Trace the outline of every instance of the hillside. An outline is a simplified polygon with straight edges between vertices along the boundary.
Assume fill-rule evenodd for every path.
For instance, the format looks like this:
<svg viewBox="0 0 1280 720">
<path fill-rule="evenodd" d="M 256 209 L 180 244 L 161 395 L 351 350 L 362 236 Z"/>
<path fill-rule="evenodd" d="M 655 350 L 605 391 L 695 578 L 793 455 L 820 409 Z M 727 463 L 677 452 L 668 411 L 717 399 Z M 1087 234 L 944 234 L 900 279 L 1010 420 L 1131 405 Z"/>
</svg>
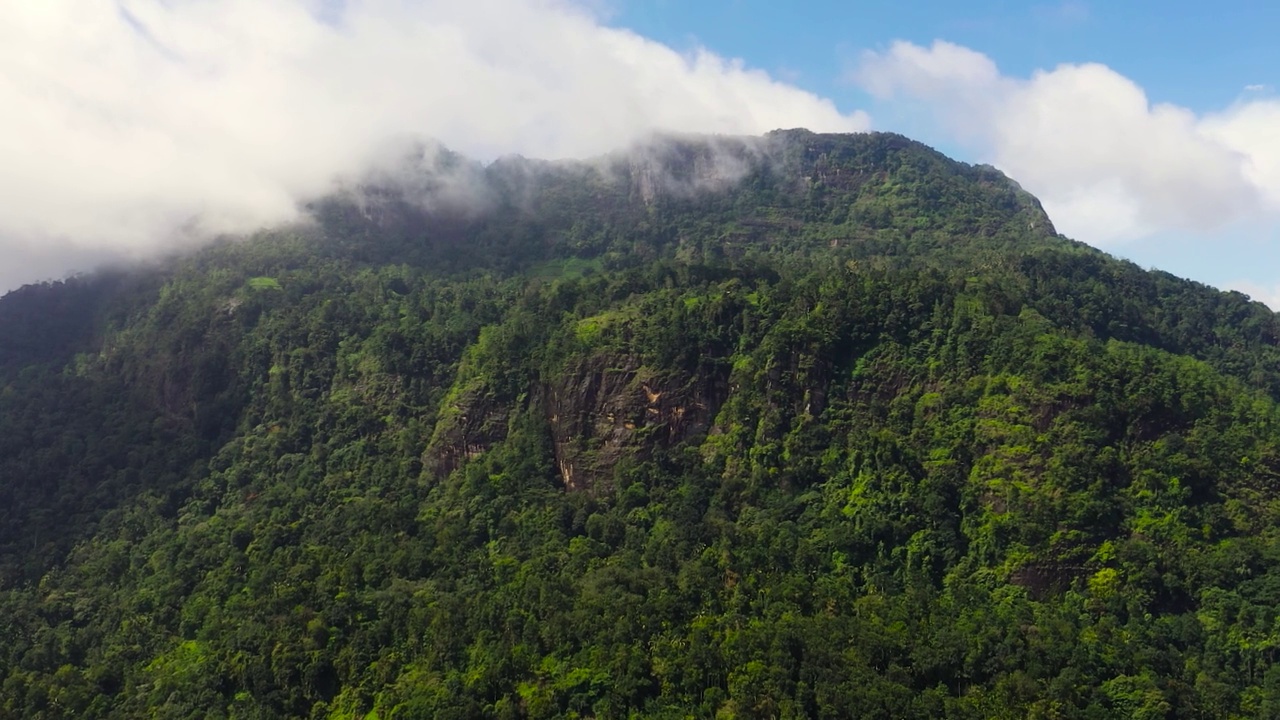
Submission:
<svg viewBox="0 0 1280 720">
<path fill-rule="evenodd" d="M 37 718 L 798 717 L 962 718 L 1273 717 L 1280 713 L 1280 481 L 1280 318 L 1248 298 L 1140 268 L 1059 236 L 1036 200 L 993 168 L 962 165 L 902 136 L 778 132 L 759 138 L 663 137 L 587 163 L 505 158 L 486 166 L 426 145 L 396 167 L 312 203 L 311 221 L 222 242 L 154 268 L 114 271 L 21 289 L 0 299 L 0 716 Z"/>
</svg>

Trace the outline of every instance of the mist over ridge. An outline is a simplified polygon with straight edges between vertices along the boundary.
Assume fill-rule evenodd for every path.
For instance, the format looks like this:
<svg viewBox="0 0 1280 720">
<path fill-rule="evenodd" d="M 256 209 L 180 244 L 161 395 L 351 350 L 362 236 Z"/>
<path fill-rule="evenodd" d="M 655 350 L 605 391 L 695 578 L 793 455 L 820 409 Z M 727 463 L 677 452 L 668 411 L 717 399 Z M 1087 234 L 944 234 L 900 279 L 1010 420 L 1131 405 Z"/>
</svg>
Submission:
<svg viewBox="0 0 1280 720">
<path fill-rule="evenodd" d="M 868 128 L 865 113 L 841 113 L 833 103 L 706 50 L 682 53 L 628 31 L 609 27 L 588 6 L 556 0 L 454 2 L 392 0 L 215 2 L 167 3 L 156 0 L 121 0 L 84 7 L 66 2 L 23 3 L 7 9 L 0 30 L 0 105 L 13 109 L 0 122 L 0 217 L 0 290 L 68 270 L 84 270 L 105 258 L 144 259 L 222 233 L 244 232 L 297 218 L 298 205 L 364 173 L 397 149 L 429 137 L 473 158 L 491 159 L 512 153 L 549 158 L 583 158 L 607 152 L 656 131 L 754 134 L 792 125 L 839 132 Z"/>
</svg>

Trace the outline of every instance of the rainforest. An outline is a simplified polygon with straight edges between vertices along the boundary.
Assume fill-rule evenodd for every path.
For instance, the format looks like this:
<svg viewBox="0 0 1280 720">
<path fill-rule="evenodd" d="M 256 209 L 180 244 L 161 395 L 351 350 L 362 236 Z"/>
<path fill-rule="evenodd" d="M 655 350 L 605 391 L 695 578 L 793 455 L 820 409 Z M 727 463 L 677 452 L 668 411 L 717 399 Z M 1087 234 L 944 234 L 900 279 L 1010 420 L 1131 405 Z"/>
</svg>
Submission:
<svg viewBox="0 0 1280 720">
<path fill-rule="evenodd" d="M 898 134 L 820 135 L 794 129 L 756 137 L 662 136 L 592 161 L 552 162 L 510 157 L 485 165 L 425 144 L 393 172 L 314 200 L 303 221 L 216 243 L 166 261 L 27 286 L 0 298 L 0 716 L 19 718 L 1072 718 L 1277 717 L 1280 703 L 1280 317 L 1249 298 L 1136 266 L 1059 235 L 1037 200 L 994 168 L 961 164 Z"/>
</svg>

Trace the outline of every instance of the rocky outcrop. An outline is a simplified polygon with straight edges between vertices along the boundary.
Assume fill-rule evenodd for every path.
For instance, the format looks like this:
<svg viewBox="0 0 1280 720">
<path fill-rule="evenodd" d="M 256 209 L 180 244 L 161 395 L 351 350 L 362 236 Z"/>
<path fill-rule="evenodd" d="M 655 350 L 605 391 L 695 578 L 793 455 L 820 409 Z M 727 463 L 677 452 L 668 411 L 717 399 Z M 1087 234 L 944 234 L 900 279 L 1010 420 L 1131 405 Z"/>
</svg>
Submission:
<svg viewBox="0 0 1280 720">
<path fill-rule="evenodd" d="M 579 361 L 570 370 L 546 385 L 544 402 L 551 431 L 556 463 L 566 490 L 589 490 L 599 487 L 619 461 L 627 455 L 643 455 L 656 448 L 671 446 L 706 432 L 727 391 L 727 378 L 714 376 L 694 378 L 659 373 L 641 364 L 639 357 L 601 354 Z"/>
<path fill-rule="evenodd" d="M 461 380 L 445 400 L 431 440 L 424 454 L 424 466 L 439 478 L 447 475 L 505 440 L 512 415 L 521 411 L 544 412 L 555 462 L 565 489 L 573 491 L 594 490 L 603 484 L 623 457 L 644 457 L 655 449 L 672 446 L 707 432 L 728 391 L 728 374 L 700 373 L 695 377 L 670 372 L 662 373 L 644 365 L 638 356 L 600 353 L 571 361 L 565 369 L 544 380 L 531 397 L 504 398 L 484 382 Z"/>
<path fill-rule="evenodd" d="M 424 456 L 424 468 L 438 476 L 445 476 L 459 468 L 469 460 L 479 456 L 506 438 L 511 409 L 507 404 L 499 401 L 485 384 L 472 384 L 450 394 L 445 402 Z"/>
</svg>

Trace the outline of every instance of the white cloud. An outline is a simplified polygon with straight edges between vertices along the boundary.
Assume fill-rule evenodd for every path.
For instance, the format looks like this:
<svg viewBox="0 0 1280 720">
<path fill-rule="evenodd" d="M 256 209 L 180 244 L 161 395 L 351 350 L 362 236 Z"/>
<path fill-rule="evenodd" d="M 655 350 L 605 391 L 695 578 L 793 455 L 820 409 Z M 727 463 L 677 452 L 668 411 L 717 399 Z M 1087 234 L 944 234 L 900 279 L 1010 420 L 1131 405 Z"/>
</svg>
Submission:
<svg viewBox="0 0 1280 720">
<path fill-rule="evenodd" d="M 1273 285 L 1269 288 L 1262 284 L 1246 280 L 1239 280 L 1226 284 L 1227 289 L 1240 291 L 1254 300 L 1266 304 L 1273 310 L 1280 310 L 1280 284 Z"/>
<path fill-rule="evenodd" d="M 866 130 L 866 115 L 840 112 L 833 103 L 703 49 L 686 55 L 627 31 L 605 26 L 593 11 L 600 3 L 547 0 L 245 0 L 101 0 L 4 3 L 0 10 L 0 179 L 0 261 L 8 265 L 0 289 L 48 274 L 47 269 L 16 270 L 34 243 L 56 243 L 88 256 L 112 251 L 142 256 L 173 242 L 174 230 L 235 231 L 291 217 L 298 199 L 324 190 L 335 176 L 354 174 L 387 143 L 424 135 L 483 158 L 511 152 L 550 157 L 581 156 L 612 150 L 652 130 L 747 133 L 799 126 L 828 131 Z"/>
<path fill-rule="evenodd" d="M 927 48 L 904 42 L 895 43 L 886 52 L 865 54 L 853 77 L 871 93 L 884 99 L 907 98 L 927 104 L 947 131 L 1039 195 L 1061 232 L 1095 244 L 1114 243 L 1171 231 L 1203 232 L 1280 211 L 1280 136 L 1273 131 L 1280 119 L 1280 102 L 1268 99 L 1245 100 L 1220 112 L 1202 116 L 1176 105 L 1152 103 L 1139 85 L 1101 64 L 1062 65 L 1024 79 L 1004 76 L 987 55 L 940 40 Z"/>
</svg>

